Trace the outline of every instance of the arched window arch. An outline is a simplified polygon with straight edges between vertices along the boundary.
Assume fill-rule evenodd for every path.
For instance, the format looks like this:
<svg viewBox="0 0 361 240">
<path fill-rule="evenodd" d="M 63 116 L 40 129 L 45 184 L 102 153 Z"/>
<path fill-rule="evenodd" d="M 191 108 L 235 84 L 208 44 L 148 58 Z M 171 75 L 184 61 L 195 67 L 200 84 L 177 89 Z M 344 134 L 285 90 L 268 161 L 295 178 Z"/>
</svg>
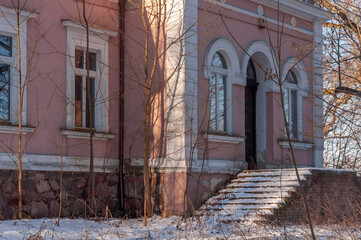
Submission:
<svg viewBox="0 0 361 240">
<path fill-rule="evenodd" d="M 227 74 L 228 76 L 227 69 L 227 65 L 223 55 L 219 52 L 217 52 L 213 55 L 211 64 L 212 68 L 211 70 L 209 87 L 210 93 L 209 101 L 210 103 L 210 117 L 209 122 L 210 120 L 209 127 L 210 131 L 215 132 L 226 132 L 227 128 L 227 124 L 226 122 L 227 118 L 226 113 L 226 94 L 228 94 L 226 90 Z"/>
<path fill-rule="evenodd" d="M 225 133 L 229 135 L 233 135 L 233 123 L 232 118 L 233 114 L 232 93 L 232 84 L 244 85 L 240 72 L 240 63 L 236 48 L 233 46 L 232 42 L 227 39 L 222 38 L 214 41 L 208 46 L 204 61 L 204 78 L 209 80 L 209 118 L 210 122 L 209 127 L 209 132 L 216 132 Z"/>
<path fill-rule="evenodd" d="M 294 140 L 302 141 L 303 139 L 303 97 L 306 97 L 308 94 L 308 76 L 305 70 L 306 69 L 303 63 L 298 61 L 296 58 L 290 58 L 285 64 L 282 71 L 283 86 L 283 94 L 285 106 L 285 110 L 286 118 L 290 132 L 291 136 Z"/>
</svg>

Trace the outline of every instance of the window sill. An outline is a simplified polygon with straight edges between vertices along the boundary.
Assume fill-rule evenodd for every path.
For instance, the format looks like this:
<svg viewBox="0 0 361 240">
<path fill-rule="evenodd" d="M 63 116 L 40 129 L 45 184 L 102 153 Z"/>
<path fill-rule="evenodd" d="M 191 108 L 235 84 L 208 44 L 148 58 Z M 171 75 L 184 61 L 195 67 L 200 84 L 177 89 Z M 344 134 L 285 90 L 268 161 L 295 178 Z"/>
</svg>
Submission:
<svg viewBox="0 0 361 240">
<path fill-rule="evenodd" d="M 18 126 L 14 125 L 0 125 L 0 133 L 7 133 L 14 134 L 18 134 L 19 132 Z M 28 127 L 22 126 L 22 134 L 34 133 L 35 129 L 34 127 Z"/>
<path fill-rule="evenodd" d="M 237 144 L 241 143 L 245 141 L 245 137 L 235 136 L 223 135 L 219 134 L 204 134 L 204 136 L 207 140 L 211 142 L 228 143 Z"/>
<path fill-rule="evenodd" d="M 68 130 L 63 130 L 62 129 L 61 134 L 68 138 L 85 139 L 90 139 L 90 132 L 88 131 L 69 130 Z M 115 138 L 115 134 L 106 133 L 102 132 L 94 132 L 93 135 L 93 139 L 96 140 L 104 140 L 113 139 Z"/>
<path fill-rule="evenodd" d="M 300 142 L 296 142 L 292 141 L 291 144 L 293 149 L 300 150 L 305 150 L 310 149 L 314 146 L 313 145 L 312 143 Z M 281 148 L 289 149 L 289 142 L 286 140 L 281 140 L 283 141 L 279 141 L 279 146 L 280 144 Z"/>
</svg>

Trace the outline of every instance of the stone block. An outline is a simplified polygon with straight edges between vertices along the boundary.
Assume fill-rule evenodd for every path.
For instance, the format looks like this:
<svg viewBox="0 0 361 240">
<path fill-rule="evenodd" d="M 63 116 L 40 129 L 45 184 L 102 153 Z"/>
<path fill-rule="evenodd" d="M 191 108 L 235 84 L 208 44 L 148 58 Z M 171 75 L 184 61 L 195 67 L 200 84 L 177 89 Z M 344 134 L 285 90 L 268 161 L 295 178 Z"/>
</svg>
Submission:
<svg viewBox="0 0 361 240">
<path fill-rule="evenodd" d="M 61 188 L 60 187 L 57 181 L 53 180 L 51 180 L 50 183 L 51 189 L 55 191 L 57 191 Z"/>
<path fill-rule="evenodd" d="M 75 216 L 79 216 L 79 215 L 84 213 L 85 211 L 86 206 L 84 202 L 80 200 L 76 200 L 72 205 L 70 208 L 70 214 Z"/>
<path fill-rule="evenodd" d="M 26 179 L 22 181 L 22 186 L 23 190 L 36 190 L 36 185 L 34 180 L 32 179 Z"/>
<path fill-rule="evenodd" d="M 105 174 L 96 174 L 95 178 L 95 182 L 98 183 L 103 183 L 104 182 L 106 178 Z"/>
<path fill-rule="evenodd" d="M 109 186 L 113 186 L 117 184 L 118 184 L 119 178 L 119 176 L 117 175 L 110 174 L 106 176 L 106 182 L 107 182 Z"/>
<path fill-rule="evenodd" d="M 7 193 L 11 193 L 15 191 L 16 187 L 15 186 L 12 182 L 8 181 L 2 186 L 2 188 L 3 192 Z"/>
<path fill-rule="evenodd" d="M 40 180 L 44 180 L 45 178 L 45 174 L 43 173 L 36 173 L 34 177 L 35 180 L 39 181 Z"/>
<path fill-rule="evenodd" d="M 8 205 L 8 202 L 6 198 L 2 195 L 0 195 L 0 210 L 6 209 Z"/>
<path fill-rule="evenodd" d="M 23 192 L 24 196 L 23 195 L 23 200 L 27 203 L 35 201 L 41 201 L 42 199 L 42 195 L 38 193 L 31 190 L 29 191 L 25 191 Z"/>
<path fill-rule="evenodd" d="M 33 202 L 32 205 L 30 214 L 32 218 L 43 218 L 48 216 L 48 206 L 42 201 L 38 202 Z"/>
<path fill-rule="evenodd" d="M 42 194 L 43 199 L 50 200 L 51 199 L 55 199 L 56 198 L 54 193 L 51 191 L 47 192 L 46 192 Z"/>
<path fill-rule="evenodd" d="M 82 193 L 83 195 L 84 191 L 83 189 L 75 188 L 76 189 L 72 189 L 68 191 L 67 192 L 69 196 L 69 197 L 82 198 Z"/>
<path fill-rule="evenodd" d="M 40 180 L 36 185 L 37 191 L 38 193 L 42 193 L 47 192 L 51 190 L 51 188 L 48 183 L 44 180 Z"/>
<path fill-rule="evenodd" d="M 95 195 L 96 197 L 100 197 L 104 198 L 111 195 L 111 193 L 110 189 L 106 183 L 99 183 L 95 185 Z"/>
<path fill-rule="evenodd" d="M 87 184 L 87 179 L 85 177 L 81 177 L 81 179 L 80 177 L 76 185 L 77 188 L 84 188 Z"/>
<path fill-rule="evenodd" d="M 57 217 L 59 213 L 59 207 L 60 207 L 59 203 L 55 200 L 51 200 L 49 204 L 49 216 L 52 217 Z"/>
</svg>

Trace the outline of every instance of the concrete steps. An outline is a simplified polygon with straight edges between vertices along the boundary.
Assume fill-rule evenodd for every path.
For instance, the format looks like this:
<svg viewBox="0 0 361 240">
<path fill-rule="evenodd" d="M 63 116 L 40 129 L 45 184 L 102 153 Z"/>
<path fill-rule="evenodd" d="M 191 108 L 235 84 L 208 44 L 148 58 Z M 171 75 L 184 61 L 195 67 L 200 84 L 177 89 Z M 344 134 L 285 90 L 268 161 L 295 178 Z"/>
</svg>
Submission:
<svg viewBox="0 0 361 240">
<path fill-rule="evenodd" d="M 198 211 L 199 214 L 206 215 L 215 215 L 223 221 L 225 222 L 234 221 L 241 221 L 244 215 L 256 212 L 264 215 L 273 214 L 275 209 L 279 208 L 279 206 L 287 201 L 287 199 L 291 197 L 292 193 L 296 191 L 299 185 L 296 174 L 295 169 L 267 169 L 265 170 L 245 171 L 237 175 L 237 178 L 232 180 L 230 184 L 226 185 L 225 188 L 218 192 L 219 194 L 207 200 L 203 206 Z M 307 169 L 299 169 L 299 172 L 301 181 L 307 181 L 306 176 L 311 175 L 311 171 Z"/>
</svg>

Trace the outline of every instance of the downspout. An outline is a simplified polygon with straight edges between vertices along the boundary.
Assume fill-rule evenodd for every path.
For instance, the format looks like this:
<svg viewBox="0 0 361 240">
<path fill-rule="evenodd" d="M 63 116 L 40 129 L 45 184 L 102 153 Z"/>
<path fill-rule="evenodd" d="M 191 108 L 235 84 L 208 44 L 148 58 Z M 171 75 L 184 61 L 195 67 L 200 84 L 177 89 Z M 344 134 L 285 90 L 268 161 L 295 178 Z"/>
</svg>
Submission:
<svg viewBox="0 0 361 240">
<path fill-rule="evenodd" d="M 125 11 L 125 0 L 119 0 L 118 3 L 119 10 L 118 19 L 118 28 L 119 36 L 118 34 L 119 42 L 119 85 L 120 83 L 119 90 L 119 128 L 118 132 L 119 136 L 119 188 L 120 210 L 121 214 L 125 213 L 124 187 L 123 167 L 124 163 L 124 104 L 124 97 L 123 99 L 124 91 L 124 25 L 125 19 L 124 21 Z"/>
</svg>

